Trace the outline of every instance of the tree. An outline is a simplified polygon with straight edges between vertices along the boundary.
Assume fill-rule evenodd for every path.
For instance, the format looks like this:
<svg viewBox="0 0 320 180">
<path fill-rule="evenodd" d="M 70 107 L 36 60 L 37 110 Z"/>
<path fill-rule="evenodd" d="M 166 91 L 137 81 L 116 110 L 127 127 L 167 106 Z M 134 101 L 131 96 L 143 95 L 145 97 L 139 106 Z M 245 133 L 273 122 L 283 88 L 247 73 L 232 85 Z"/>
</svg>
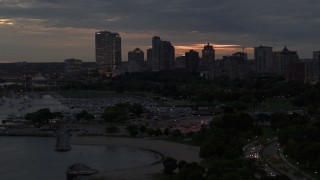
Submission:
<svg viewBox="0 0 320 180">
<path fill-rule="evenodd" d="M 143 113 L 143 106 L 140 104 L 133 104 L 132 106 L 131 104 L 130 112 L 131 112 L 136 115 L 139 116 Z"/>
<path fill-rule="evenodd" d="M 43 108 L 45 109 L 40 109 L 37 111 L 33 113 L 27 113 L 25 117 L 25 119 L 31 121 L 31 123 L 42 124 L 47 124 L 49 120 L 50 119 L 54 118 L 54 114 L 50 112 L 51 111 L 47 108 Z"/>
<path fill-rule="evenodd" d="M 111 107 L 107 107 L 101 116 L 101 118 L 102 118 L 109 122 L 115 122 L 122 123 L 128 120 L 129 119 L 129 115 L 127 111 L 125 109 L 118 106 L 109 106 Z"/>
<path fill-rule="evenodd" d="M 163 160 L 164 172 L 163 170 L 164 174 L 169 175 L 175 174 L 174 173 L 174 171 L 177 167 L 177 160 L 171 157 L 167 157 Z"/>
<path fill-rule="evenodd" d="M 174 138 L 178 138 L 182 136 L 182 134 L 180 130 L 178 129 L 175 130 L 175 131 L 171 133 L 171 136 Z"/>
<path fill-rule="evenodd" d="M 82 111 L 76 114 L 75 117 L 77 121 L 85 120 L 86 121 L 91 121 L 95 119 L 94 115 L 93 115 L 89 113 L 85 110 L 82 110 Z"/>
<path fill-rule="evenodd" d="M 181 180 L 200 180 L 204 179 L 205 168 L 201 166 L 194 162 L 192 163 L 188 163 L 184 161 L 181 161 L 178 163 L 179 173 L 178 179 Z"/>
<path fill-rule="evenodd" d="M 162 134 L 162 132 L 158 127 L 154 133 L 155 136 L 161 136 Z"/>
<path fill-rule="evenodd" d="M 167 136 L 169 135 L 169 129 L 167 128 L 165 128 L 163 134 Z"/>
<path fill-rule="evenodd" d="M 137 125 L 128 125 L 126 128 L 131 136 L 135 136 L 139 133 L 139 129 Z"/>
<path fill-rule="evenodd" d="M 155 133 L 154 129 L 150 128 L 147 130 L 147 132 L 149 136 L 153 136 Z"/>
<path fill-rule="evenodd" d="M 119 128 L 116 126 L 110 126 L 106 127 L 106 132 L 109 133 L 113 134 L 119 132 Z"/>
<path fill-rule="evenodd" d="M 147 127 L 143 125 L 141 125 L 140 128 L 140 132 L 143 133 L 147 132 Z"/>
</svg>

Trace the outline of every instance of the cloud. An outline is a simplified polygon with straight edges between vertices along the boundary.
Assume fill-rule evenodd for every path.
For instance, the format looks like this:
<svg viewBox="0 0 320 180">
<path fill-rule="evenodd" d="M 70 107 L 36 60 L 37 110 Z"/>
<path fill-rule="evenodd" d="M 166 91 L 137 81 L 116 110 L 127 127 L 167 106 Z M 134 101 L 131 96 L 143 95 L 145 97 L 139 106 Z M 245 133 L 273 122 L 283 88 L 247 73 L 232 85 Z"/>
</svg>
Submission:
<svg viewBox="0 0 320 180">
<path fill-rule="evenodd" d="M 80 50 L 88 49 L 86 54 L 82 52 L 83 59 L 94 60 L 93 45 L 78 44 L 79 39 L 86 39 L 88 43 L 92 43 L 94 36 L 90 33 L 100 30 L 107 30 L 115 32 L 120 32 L 123 40 L 123 59 L 126 59 L 127 50 L 135 46 L 146 48 L 151 45 L 151 37 L 156 34 L 166 40 L 172 41 L 175 46 L 190 46 L 207 42 L 215 42 L 219 44 L 235 44 L 245 47 L 252 47 L 262 45 L 286 44 L 293 49 L 304 53 L 303 57 L 310 57 L 312 51 L 320 45 L 318 31 L 320 27 L 320 3 L 316 0 L 238 0 L 204 0 L 198 1 L 188 0 L 96 0 L 3 0 L 0 3 L 0 37 L 3 41 L 10 41 L 5 36 L 14 32 L 15 36 L 11 36 L 13 42 L 9 44 L 0 43 L 0 48 L 10 45 L 24 56 L 28 55 L 31 59 L 33 51 L 26 52 L 15 47 L 24 47 L 20 44 L 28 44 L 14 37 L 19 37 L 27 42 L 43 42 L 29 45 L 35 47 L 40 44 L 51 44 L 51 50 L 62 55 L 54 57 L 61 59 L 66 56 L 70 56 L 78 51 L 71 43 L 85 46 Z M 6 59 L 16 60 L 16 56 L 5 52 Z M 45 46 L 40 48 L 43 53 L 38 53 L 36 57 L 45 57 Z M 58 43 L 69 50 L 62 53 Z M 57 60 L 50 57 L 48 59 Z"/>
</svg>

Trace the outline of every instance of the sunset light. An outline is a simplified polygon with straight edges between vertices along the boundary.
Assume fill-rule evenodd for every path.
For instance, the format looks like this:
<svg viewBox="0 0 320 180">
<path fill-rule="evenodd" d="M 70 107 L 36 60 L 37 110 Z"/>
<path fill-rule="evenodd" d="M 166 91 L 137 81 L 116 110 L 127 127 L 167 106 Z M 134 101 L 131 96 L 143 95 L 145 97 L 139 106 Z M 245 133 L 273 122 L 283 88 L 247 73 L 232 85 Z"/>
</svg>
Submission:
<svg viewBox="0 0 320 180">
<path fill-rule="evenodd" d="M 0 25 L 13 25 L 13 22 L 10 21 L 10 19 L 0 19 Z"/>
</svg>

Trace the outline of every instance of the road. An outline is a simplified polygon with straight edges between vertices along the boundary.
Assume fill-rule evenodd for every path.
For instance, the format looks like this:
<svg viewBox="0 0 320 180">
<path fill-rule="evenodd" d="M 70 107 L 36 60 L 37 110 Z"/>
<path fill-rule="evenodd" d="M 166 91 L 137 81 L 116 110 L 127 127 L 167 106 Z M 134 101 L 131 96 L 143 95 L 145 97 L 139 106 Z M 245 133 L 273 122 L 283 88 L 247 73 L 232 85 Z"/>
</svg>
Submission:
<svg viewBox="0 0 320 180">
<path fill-rule="evenodd" d="M 263 146 L 258 143 L 258 141 L 255 141 L 243 147 L 243 151 L 245 158 L 249 158 L 261 160 L 262 161 L 260 154 L 261 154 L 261 150 L 263 150 Z M 276 176 L 280 174 L 276 171 L 276 170 L 271 167 L 266 163 L 262 162 L 264 163 L 263 168 L 267 176 Z"/>
<path fill-rule="evenodd" d="M 263 156 L 267 161 L 270 166 L 275 169 L 282 174 L 286 175 L 287 176 L 292 180 L 315 180 L 315 178 L 313 178 L 298 169 L 287 160 L 283 155 L 279 144 L 277 140 L 275 140 L 267 146 L 265 148 L 262 153 Z"/>
</svg>

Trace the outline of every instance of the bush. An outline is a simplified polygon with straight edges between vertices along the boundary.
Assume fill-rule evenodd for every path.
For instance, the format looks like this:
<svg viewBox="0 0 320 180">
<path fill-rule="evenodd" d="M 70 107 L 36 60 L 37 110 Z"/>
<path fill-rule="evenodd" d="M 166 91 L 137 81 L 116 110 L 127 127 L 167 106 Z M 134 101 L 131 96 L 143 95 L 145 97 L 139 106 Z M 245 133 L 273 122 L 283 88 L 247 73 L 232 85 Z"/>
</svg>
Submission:
<svg viewBox="0 0 320 180">
<path fill-rule="evenodd" d="M 115 134 L 113 133 L 118 133 L 119 132 L 119 128 L 116 126 L 110 126 L 106 127 L 106 132 L 108 133 Z"/>
</svg>

